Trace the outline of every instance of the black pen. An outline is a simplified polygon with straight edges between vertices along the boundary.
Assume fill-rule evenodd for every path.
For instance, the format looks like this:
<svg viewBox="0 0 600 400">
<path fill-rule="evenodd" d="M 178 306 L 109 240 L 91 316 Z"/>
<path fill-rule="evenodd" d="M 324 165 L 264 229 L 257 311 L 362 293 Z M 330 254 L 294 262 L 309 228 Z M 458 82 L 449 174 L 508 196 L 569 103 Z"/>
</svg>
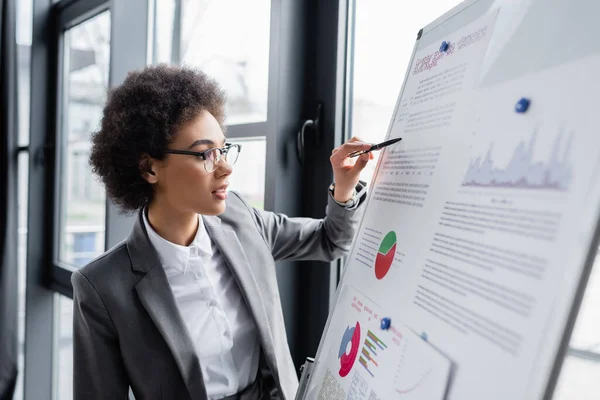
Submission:
<svg viewBox="0 0 600 400">
<path fill-rule="evenodd" d="M 395 138 L 397 139 L 392 139 L 381 143 L 372 145 L 368 150 L 364 150 L 352 152 L 353 153 L 348 154 L 348 157 L 354 157 L 358 156 L 362 154 L 368 153 L 375 150 L 379 150 L 384 147 L 391 145 L 403 139 L 401 138 Z"/>
</svg>

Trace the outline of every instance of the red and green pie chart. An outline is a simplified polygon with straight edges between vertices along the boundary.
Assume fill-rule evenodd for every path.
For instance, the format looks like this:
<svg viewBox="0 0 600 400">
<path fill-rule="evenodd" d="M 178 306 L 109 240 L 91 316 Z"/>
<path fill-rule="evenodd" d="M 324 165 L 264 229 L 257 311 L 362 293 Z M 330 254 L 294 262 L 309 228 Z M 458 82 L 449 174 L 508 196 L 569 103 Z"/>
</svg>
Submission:
<svg viewBox="0 0 600 400">
<path fill-rule="evenodd" d="M 376 278 L 380 280 L 384 278 L 388 272 L 392 264 L 396 252 L 397 240 L 396 233 L 393 231 L 391 231 L 386 234 L 381 243 L 376 257 L 375 264 L 375 274 Z"/>
</svg>

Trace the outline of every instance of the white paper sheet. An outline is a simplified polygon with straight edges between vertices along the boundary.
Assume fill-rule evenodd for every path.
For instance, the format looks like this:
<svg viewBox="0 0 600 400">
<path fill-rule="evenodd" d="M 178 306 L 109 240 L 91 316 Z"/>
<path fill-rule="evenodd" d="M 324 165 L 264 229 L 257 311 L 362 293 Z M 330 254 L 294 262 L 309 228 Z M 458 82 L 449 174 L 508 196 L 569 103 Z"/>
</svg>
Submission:
<svg viewBox="0 0 600 400">
<path fill-rule="evenodd" d="M 347 279 L 358 287 L 363 287 L 357 283 L 369 284 L 375 275 L 377 281 L 372 283 L 380 293 L 394 294 L 386 304 L 396 307 L 400 304 L 411 304 L 414 291 L 414 278 L 420 274 L 420 268 L 413 267 L 421 264 L 428 246 L 423 245 L 431 241 L 431 233 L 437 225 L 437 215 L 432 214 L 431 203 L 439 204 L 438 194 L 433 193 L 446 178 L 446 166 L 439 164 L 445 160 L 452 162 L 459 138 L 464 137 L 468 111 L 474 104 L 473 94 L 478 75 L 478 69 L 487 48 L 487 42 L 492 32 L 496 13 L 492 13 L 452 34 L 446 38 L 453 48 L 451 54 L 438 60 L 436 65 L 427 70 L 423 67 L 431 54 L 437 54 L 438 44 L 432 45 L 416 53 L 411 68 L 412 74 L 405 86 L 400 103 L 397 108 L 389 138 L 404 137 L 402 141 L 384 150 L 375 179 L 372 183 L 370 196 L 362 225 L 355 242 L 348 266 Z M 386 238 L 396 244 L 390 253 L 382 253 L 382 244 Z"/>
<path fill-rule="evenodd" d="M 325 400 L 345 399 L 349 400 L 358 399 L 382 400 L 393 398 L 411 400 L 442 400 L 445 394 L 451 365 L 449 360 L 409 329 L 402 325 L 400 317 L 390 314 L 384 314 L 378 306 L 351 286 L 344 286 L 341 290 L 336 309 L 331 321 L 331 332 L 334 339 L 323 352 L 326 358 L 315 366 L 312 376 L 317 377 L 310 382 L 306 398 Z M 381 330 L 380 321 L 384 316 L 391 317 L 392 324 L 388 330 Z"/>
</svg>

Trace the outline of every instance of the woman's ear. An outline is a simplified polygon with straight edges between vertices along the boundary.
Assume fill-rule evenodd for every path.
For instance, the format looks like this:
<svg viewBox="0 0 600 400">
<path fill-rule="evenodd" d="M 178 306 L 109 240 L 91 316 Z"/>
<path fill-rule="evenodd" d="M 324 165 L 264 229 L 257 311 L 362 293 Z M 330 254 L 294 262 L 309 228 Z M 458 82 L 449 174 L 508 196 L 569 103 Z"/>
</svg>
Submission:
<svg viewBox="0 0 600 400">
<path fill-rule="evenodd" d="M 148 183 L 153 184 L 157 183 L 158 179 L 157 175 L 153 169 L 154 163 L 154 159 L 147 154 L 143 154 L 140 159 L 139 168 L 142 178 L 148 182 Z"/>
</svg>

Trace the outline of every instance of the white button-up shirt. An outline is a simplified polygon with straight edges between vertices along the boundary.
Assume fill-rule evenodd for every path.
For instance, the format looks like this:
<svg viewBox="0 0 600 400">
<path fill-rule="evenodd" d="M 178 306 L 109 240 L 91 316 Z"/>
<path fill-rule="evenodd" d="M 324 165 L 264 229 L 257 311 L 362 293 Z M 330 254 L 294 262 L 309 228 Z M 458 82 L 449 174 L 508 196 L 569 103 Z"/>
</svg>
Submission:
<svg viewBox="0 0 600 400">
<path fill-rule="evenodd" d="M 198 230 L 192 243 L 188 246 L 181 246 L 168 241 L 157 234 L 150 225 L 144 211 L 144 222 L 150 241 L 157 251 L 182 318 L 187 328 L 199 358 L 207 394 L 210 399 L 217 399 L 237 393 L 253 382 L 257 375 L 260 347 L 256 326 L 233 275 L 222 256 L 211 240 L 200 216 Z"/>
</svg>

